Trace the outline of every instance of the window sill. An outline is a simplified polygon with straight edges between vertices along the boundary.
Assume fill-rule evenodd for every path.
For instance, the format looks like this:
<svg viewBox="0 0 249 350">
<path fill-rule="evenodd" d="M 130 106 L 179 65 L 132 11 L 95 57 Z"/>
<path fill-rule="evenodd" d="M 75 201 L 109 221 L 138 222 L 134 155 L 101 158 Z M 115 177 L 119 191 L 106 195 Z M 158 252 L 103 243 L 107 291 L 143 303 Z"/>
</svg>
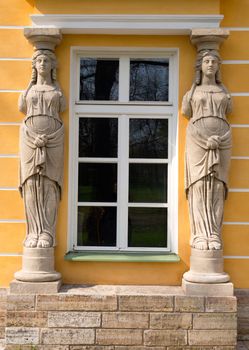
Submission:
<svg viewBox="0 0 249 350">
<path fill-rule="evenodd" d="M 180 258 L 177 254 L 169 253 L 162 253 L 158 254 L 154 253 L 145 253 L 121 252 L 123 253 L 117 252 L 87 251 L 89 252 L 69 252 L 64 256 L 64 260 L 71 261 L 83 261 L 106 262 L 161 262 L 167 262 L 172 263 L 179 262 Z"/>
</svg>

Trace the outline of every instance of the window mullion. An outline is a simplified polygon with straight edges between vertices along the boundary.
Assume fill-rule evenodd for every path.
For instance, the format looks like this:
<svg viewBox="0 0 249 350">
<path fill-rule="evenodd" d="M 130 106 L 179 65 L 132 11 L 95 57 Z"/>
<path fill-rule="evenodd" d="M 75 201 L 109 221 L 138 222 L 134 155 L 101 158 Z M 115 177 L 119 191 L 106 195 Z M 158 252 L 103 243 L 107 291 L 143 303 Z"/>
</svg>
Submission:
<svg viewBox="0 0 249 350">
<path fill-rule="evenodd" d="M 127 115 L 123 115 L 119 117 L 118 138 L 118 192 L 118 196 L 117 200 L 118 204 L 117 213 L 117 244 L 118 248 L 122 249 L 126 249 L 128 245 L 127 240 L 128 242 L 128 197 L 129 169 L 129 119 Z"/>
<path fill-rule="evenodd" d="M 129 57 L 123 56 L 120 57 L 119 75 L 119 101 L 122 102 L 128 102 L 129 100 L 129 90 L 130 70 L 130 62 Z"/>
</svg>

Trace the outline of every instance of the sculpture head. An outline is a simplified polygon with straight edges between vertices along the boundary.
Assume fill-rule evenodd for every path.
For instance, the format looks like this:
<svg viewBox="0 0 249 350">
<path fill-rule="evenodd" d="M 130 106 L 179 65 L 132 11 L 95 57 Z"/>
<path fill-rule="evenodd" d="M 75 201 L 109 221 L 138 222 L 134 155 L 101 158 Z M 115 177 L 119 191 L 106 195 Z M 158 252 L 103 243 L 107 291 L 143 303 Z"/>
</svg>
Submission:
<svg viewBox="0 0 249 350">
<path fill-rule="evenodd" d="M 47 74 L 47 71 L 50 71 L 52 83 L 56 81 L 56 72 L 57 62 L 55 54 L 52 51 L 43 49 L 43 50 L 36 50 L 32 57 L 32 73 L 31 80 L 34 85 L 37 81 L 37 75 L 39 74 L 44 75 L 42 74 Z"/>
<path fill-rule="evenodd" d="M 203 50 L 198 53 L 196 61 L 196 67 L 195 65 L 196 70 L 195 83 L 196 85 L 200 85 L 202 81 L 202 78 L 203 74 L 209 75 L 214 74 L 215 74 L 215 80 L 217 84 L 221 84 L 220 66 L 221 60 L 219 55 L 217 51 L 215 50 Z"/>
</svg>

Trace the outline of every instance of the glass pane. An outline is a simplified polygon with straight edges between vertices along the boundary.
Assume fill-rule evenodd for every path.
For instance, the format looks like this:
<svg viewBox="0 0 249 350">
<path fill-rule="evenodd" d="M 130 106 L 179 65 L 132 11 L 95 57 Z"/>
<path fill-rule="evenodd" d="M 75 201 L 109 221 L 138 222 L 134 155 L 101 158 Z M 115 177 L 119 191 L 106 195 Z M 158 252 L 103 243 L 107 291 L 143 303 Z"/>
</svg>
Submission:
<svg viewBox="0 0 249 350">
<path fill-rule="evenodd" d="M 77 245 L 82 246 L 116 246 L 116 207 L 78 207 L 78 220 L 77 241 Z"/>
<path fill-rule="evenodd" d="M 79 163 L 78 192 L 78 201 L 81 202 L 117 202 L 117 164 L 101 164 L 83 163 Z"/>
<path fill-rule="evenodd" d="M 167 164 L 130 164 L 129 173 L 129 202 L 160 203 L 167 203 Z"/>
<path fill-rule="evenodd" d="M 130 59 L 130 101 L 168 101 L 168 85 L 169 67 L 169 63 L 167 59 L 149 59 L 146 58 L 142 59 Z"/>
<path fill-rule="evenodd" d="M 117 140 L 118 126 L 118 122 L 117 118 L 79 118 L 79 157 L 117 157 Z"/>
<path fill-rule="evenodd" d="M 167 247 L 167 209 L 161 208 L 129 208 L 128 227 L 128 247 Z"/>
<path fill-rule="evenodd" d="M 129 141 L 130 147 L 129 151 L 130 155 L 130 158 L 168 158 L 168 119 L 130 119 L 130 137 Z"/>
<path fill-rule="evenodd" d="M 119 59 L 104 59 L 88 58 L 84 58 L 80 60 L 80 100 L 118 100 L 119 68 Z"/>
</svg>

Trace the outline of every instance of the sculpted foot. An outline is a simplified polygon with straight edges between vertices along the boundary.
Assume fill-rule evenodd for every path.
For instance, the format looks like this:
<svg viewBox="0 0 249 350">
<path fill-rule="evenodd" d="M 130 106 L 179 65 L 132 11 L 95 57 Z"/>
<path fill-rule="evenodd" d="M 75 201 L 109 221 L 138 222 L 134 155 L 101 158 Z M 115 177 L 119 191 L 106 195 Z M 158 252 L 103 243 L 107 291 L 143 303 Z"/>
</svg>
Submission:
<svg viewBox="0 0 249 350">
<path fill-rule="evenodd" d="M 193 248 L 201 250 L 208 250 L 208 245 L 206 241 L 200 241 L 198 242 L 197 242 L 192 245 L 193 247 Z"/>
<path fill-rule="evenodd" d="M 209 242 L 208 246 L 210 250 L 219 250 L 223 247 L 221 247 L 221 243 L 216 241 L 212 241 L 214 242 Z"/>
<path fill-rule="evenodd" d="M 24 246 L 28 248 L 36 248 L 37 246 L 38 239 L 35 237 L 27 237 L 24 243 Z"/>
<path fill-rule="evenodd" d="M 53 240 L 51 236 L 47 233 L 41 233 L 39 237 L 38 243 L 37 246 L 39 248 L 48 248 L 53 246 Z"/>
</svg>

